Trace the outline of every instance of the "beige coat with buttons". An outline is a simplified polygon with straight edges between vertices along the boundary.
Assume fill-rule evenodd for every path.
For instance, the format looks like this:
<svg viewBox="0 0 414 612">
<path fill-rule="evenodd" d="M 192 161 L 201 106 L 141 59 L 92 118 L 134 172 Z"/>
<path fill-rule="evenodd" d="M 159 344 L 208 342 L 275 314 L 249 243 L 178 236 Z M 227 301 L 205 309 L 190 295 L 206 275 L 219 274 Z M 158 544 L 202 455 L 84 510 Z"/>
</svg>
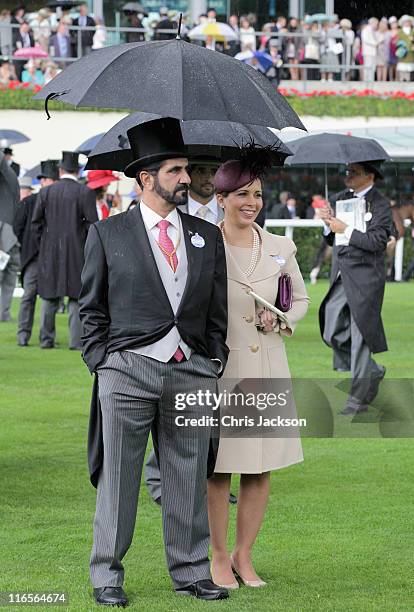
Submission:
<svg viewBox="0 0 414 612">
<path fill-rule="evenodd" d="M 256 330 L 256 314 L 258 307 L 252 297 L 245 292 L 248 287 L 272 304 L 276 301 L 279 276 L 285 272 L 291 276 L 293 287 L 293 305 L 287 315 L 292 333 L 298 323 L 306 314 L 309 301 L 302 276 L 295 258 L 296 248 L 293 242 L 288 238 L 270 233 L 254 224 L 261 237 L 262 246 L 260 260 L 251 276 L 247 278 L 237 260 L 237 249 L 226 244 L 227 273 L 228 277 L 228 327 L 227 344 L 230 350 L 227 364 L 220 383 L 220 390 L 230 392 L 235 383 L 244 379 L 284 379 L 276 383 L 278 391 L 290 384 L 290 375 L 283 337 L 291 333 L 286 331 L 264 333 Z M 281 468 L 304 460 L 298 430 L 289 429 L 289 437 L 277 438 L 275 432 L 265 437 L 252 437 L 248 431 L 244 438 L 227 437 L 229 429 L 222 426 L 220 442 L 215 470 L 219 473 L 261 473 Z M 266 391 L 276 391 L 276 387 L 268 380 L 264 383 L 256 383 L 256 392 Z M 283 416 L 296 417 L 296 410 L 292 401 L 288 415 L 284 412 Z M 241 408 L 240 415 L 244 416 L 245 410 Z M 266 417 L 265 410 L 262 417 Z"/>
</svg>

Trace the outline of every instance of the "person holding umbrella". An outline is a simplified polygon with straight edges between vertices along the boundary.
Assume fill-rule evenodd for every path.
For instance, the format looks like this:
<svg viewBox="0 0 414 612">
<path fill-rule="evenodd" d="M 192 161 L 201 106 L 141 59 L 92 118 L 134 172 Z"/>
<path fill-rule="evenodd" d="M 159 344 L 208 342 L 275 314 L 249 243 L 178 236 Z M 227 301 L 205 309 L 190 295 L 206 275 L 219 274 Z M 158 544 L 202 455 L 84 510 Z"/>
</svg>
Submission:
<svg viewBox="0 0 414 612">
<path fill-rule="evenodd" d="M 175 429 L 175 398 L 194 389 L 215 391 L 217 377 L 225 365 L 228 351 L 225 341 L 227 326 L 227 281 L 223 242 L 220 231 L 212 224 L 177 211 L 177 206 L 186 204 L 189 182 L 187 154 L 178 119 L 164 118 L 138 125 L 127 131 L 134 159 L 124 170 L 127 177 L 135 177 L 142 189 L 141 202 L 134 209 L 92 225 L 87 239 L 80 297 L 80 313 L 83 329 L 83 357 L 90 371 L 95 373 L 95 392 L 91 407 L 89 458 L 91 481 L 98 488 L 90 571 L 95 601 L 102 605 L 128 605 L 123 587 L 124 573 L 122 561 L 131 544 L 135 524 L 142 467 L 150 429 L 156 445 L 161 473 L 163 529 L 168 569 L 177 593 L 205 600 L 227 599 L 228 592 L 211 581 L 208 555 L 209 535 L 206 497 L 210 427 L 200 427 L 193 433 Z M 212 416 L 212 407 L 205 406 L 206 417 Z M 205 411 L 197 405 L 197 416 Z"/>
<path fill-rule="evenodd" d="M 32 221 L 40 236 L 38 276 L 38 290 L 42 300 L 40 328 L 40 346 L 44 349 L 55 348 L 55 319 L 61 297 L 69 297 L 68 311 L 69 315 L 69 348 L 73 350 L 80 349 L 81 339 L 81 332 L 78 307 L 78 298 L 80 290 L 81 271 L 84 261 L 84 247 L 89 226 L 97 220 L 95 193 L 84 185 L 80 184 L 77 179 L 79 171 L 78 153 L 63 151 L 59 169 L 60 177 L 57 182 L 40 190 L 33 215 Z"/>
<path fill-rule="evenodd" d="M 21 299 L 18 318 L 17 345 L 23 347 L 28 346 L 32 332 L 38 288 L 38 272 L 39 236 L 32 226 L 32 218 L 38 194 L 30 193 L 22 199 L 18 207 L 13 228 L 21 246 L 21 276 L 24 293 Z M 37 177 L 40 182 L 41 188 L 51 185 L 59 179 L 58 159 L 41 161 L 41 169 Z M 24 176 L 22 180 L 26 181 L 30 189 L 32 182 L 30 176 Z"/>
<path fill-rule="evenodd" d="M 351 389 L 345 406 L 339 414 L 354 415 L 366 411 L 377 394 L 379 385 L 385 374 L 385 367 L 377 364 L 370 354 L 387 351 L 387 344 L 381 314 L 386 276 L 385 258 L 387 242 L 393 231 L 391 208 L 390 203 L 375 186 L 377 180 L 383 178 L 380 167 L 381 161 L 373 160 L 360 163 L 352 163 L 347 166 L 345 182 L 347 189 L 331 197 L 332 205 L 319 210 L 326 227 L 324 232 L 327 243 L 334 247 L 333 252 L 330 288 L 320 307 L 319 314 L 320 330 L 323 340 L 333 351 L 333 368 L 338 371 L 351 371 L 352 380 Z M 347 223 L 335 216 L 335 210 L 343 200 L 350 201 L 351 211 L 355 211 L 357 206 L 363 206 L 363 224 L 357 230 L 352 223 Z"/>
</svg>

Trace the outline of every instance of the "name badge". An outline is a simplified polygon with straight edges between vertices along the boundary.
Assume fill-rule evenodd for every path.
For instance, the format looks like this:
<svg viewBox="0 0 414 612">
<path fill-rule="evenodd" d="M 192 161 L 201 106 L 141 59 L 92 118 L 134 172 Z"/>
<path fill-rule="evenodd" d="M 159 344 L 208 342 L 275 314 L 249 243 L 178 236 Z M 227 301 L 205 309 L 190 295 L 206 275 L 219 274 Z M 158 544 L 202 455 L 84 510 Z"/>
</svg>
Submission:
<svg viewBox="0 0 414 612">
<path fill-rule="evenodd" d="M 278 263 L 280 267 L 282 267 L 286 264 L 286 260 L 284 257 L 277 255 L 273 255 L 271 256 L 277 264 Z"/>
<path fill-rule="evenodd" d="M 197 233 L 196 232 L 193 236 L 192 234 L 191 241 L 192 245 L 197 248 L 202 248 L 205 246 L 205 242 L 204 238 Z"/>
</svg>

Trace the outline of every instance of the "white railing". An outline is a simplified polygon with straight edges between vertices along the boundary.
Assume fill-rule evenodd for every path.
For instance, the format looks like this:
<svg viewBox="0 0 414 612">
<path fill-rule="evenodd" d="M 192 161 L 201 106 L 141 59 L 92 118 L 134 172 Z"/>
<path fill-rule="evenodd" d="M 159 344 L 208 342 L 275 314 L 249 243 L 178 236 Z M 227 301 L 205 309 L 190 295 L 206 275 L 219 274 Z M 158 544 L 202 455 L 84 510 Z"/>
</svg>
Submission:
<svg viewBox="0 0 414 612">
<path fill-rule="evenodd" d="M 273 227 L 285 227 L 285 235 L 293 240 L 293 233 L 295 228 L 305 228 L 318 227 L 323 228 L 324 223 L 320 220 L 308 219 L 266 219 L 265 226 L 266 229 Z M 396 245 L 394 259 L 395 281 L 401 281 L 402 278 L 404 243 L 404 237 L 400 237 Z M 404 223 L 405 227 L 409 227 L 411 224 L 410 220 L 405 220 Z"/>
</svg>

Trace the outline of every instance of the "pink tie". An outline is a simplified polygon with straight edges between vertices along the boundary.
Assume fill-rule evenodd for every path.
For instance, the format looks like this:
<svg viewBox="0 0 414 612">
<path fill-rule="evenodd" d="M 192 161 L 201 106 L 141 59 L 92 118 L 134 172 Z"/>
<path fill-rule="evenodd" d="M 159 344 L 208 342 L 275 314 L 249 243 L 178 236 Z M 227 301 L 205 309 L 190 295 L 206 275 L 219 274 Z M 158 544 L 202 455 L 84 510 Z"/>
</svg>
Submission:
<svg viewBox="0 0 414 612">
<path fill-rule="evenodd" d="M 156 225 L 160 230 L 158 244 L 165 258 L 174 272 L 176 271 L 178 264 L 178 260 L 175 247 L 171 239 L 168 235 L 167 230 L 170 224 L 170 222 L 166 220 L 162 220 Z M 173 356 L 177 362 L 181 362 L 184 358 L 184 354 L 180 347 L 177 348 Z"/>
<path fill-rule="evenodd" d="M 166 220 L 161 220 L 163 221 L 158 222 L 157 226 L 160 230 L 159 235 L 159 239 L 158 244 L 165 258 L 174 272 L 176 271 L 178 265 L 178 261 L 175 248 L 173 243 L 167 232 L 170 222 Z"/>
</svg>

